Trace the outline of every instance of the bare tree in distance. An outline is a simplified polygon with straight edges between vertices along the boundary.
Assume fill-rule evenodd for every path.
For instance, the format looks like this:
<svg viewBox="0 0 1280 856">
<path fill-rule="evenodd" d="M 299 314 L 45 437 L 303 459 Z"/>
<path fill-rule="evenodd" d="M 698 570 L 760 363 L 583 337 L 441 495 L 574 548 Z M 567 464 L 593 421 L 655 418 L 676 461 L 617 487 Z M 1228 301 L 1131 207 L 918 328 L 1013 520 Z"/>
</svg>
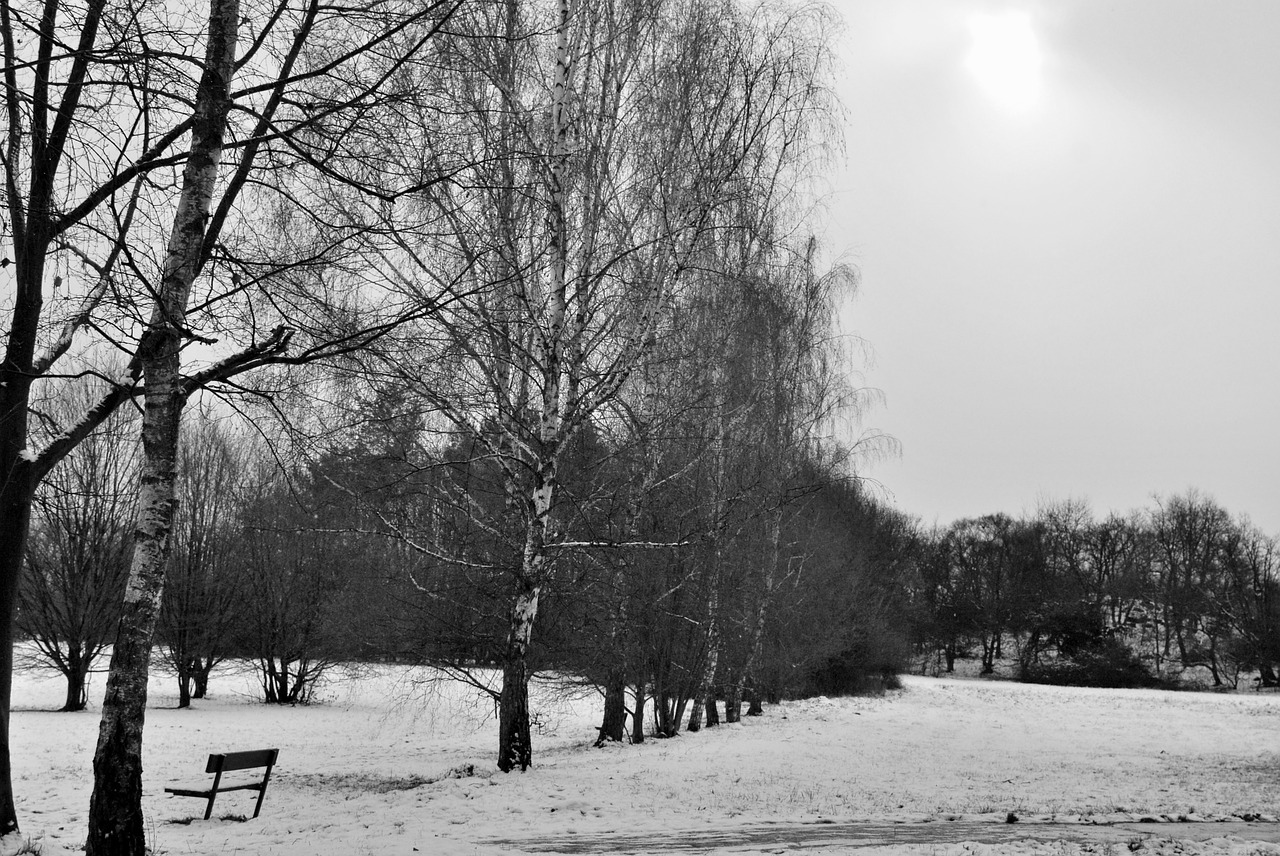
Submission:
<svg viewBox="0 0 1280 856">
<path fill-rule="evenodd" d="M 51 472 L 37 493 L 31 538 L 28 543 L 28 566 L 20 588 L 19 630 L 34 644 L 42 659 L 54 665 L 68 680 L 64 711 L 82 711 L 87 703 L 87 678 L 99 657 L 111 642 L 127 575 L 136 494 L 137 460 L 137 429 L 134 414 L 122 411 L 105 422 Z M 86 405 L 96 399 L 95 384 L 86 382 L 71 388 L 66 397 L 52 404 L 65 411 Z"/>
<path fill-rule="evenodd" d="M 205 696 L 211 671 L 230 654 L 238 617 L 245 595 L 241 565 L 241 514 L 250 467 L 250 440 L 207 407 L 189 411 L 183 426 L 184 436 L 179 452 L 178 506 L 172 538 L 173 544 L 157 631 L 161 653 L 176 675 L 180 709 Z"/>
</svg>

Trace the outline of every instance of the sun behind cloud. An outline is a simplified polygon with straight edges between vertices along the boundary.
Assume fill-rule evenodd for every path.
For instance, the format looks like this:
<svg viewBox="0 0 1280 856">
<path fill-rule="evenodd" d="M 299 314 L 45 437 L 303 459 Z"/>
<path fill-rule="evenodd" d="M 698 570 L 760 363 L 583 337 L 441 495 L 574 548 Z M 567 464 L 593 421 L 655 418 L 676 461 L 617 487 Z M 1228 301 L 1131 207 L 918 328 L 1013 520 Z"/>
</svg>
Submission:
<svg viewBox="0 0 1280 856">
<path fill-rule="evenodd" d="M 998 13 L 978 13 L 969 22 L 972 40 L 965 65 L 988 96 L 1003 106 L 1014 109 L 1025 109 L 1035 104 L 1040 95 L 1042 58 L 1038 40 L 1032 27 L 1029 13 L 1007 9 Z"/>
</svg>

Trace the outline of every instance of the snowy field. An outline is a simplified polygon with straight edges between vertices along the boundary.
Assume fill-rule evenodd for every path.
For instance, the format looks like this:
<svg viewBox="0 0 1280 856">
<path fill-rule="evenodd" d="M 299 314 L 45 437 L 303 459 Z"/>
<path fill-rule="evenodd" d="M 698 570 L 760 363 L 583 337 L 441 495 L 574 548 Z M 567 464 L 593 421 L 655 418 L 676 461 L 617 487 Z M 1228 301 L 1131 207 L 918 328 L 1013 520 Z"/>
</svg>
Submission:
<svg viewBox="0 0 1280 856">
<path fill-rule="evenodd" d="M 1263 824 L 1204 823 L 1196 836 L 1164 835 L 1152 824 L 1128 843 L 1148 854 L 1280 854 L 1272 821 L 1280 809 L 1280 694 L 1207 694 L 1069 689 L 975 680 L 907 677 L 905 689 L 877 699 L 816 699 L 768 707 L 766 716 L 673 739 L 597 750 L 590 748 L 601 709 L 598 697 L 569 698 L 535 687 L 535 767 L 524 774 L 495 771 L 493 707 L 454 684 L 421 691 L 403 669 L 371 668 L 331 680 L 311 707 L 275 708 L 253 702 L 251 675 L 227 671 L 215 677 L 210 698 L 178 711 L 171 678 L 155 678 L 144 739 L 145 802 L 150 842 L 157 854 L 273 854 L 277 856 L 519 853 L 613 845 L 613 852 L 664 852 L 687 838 L 687 852 L 857 853 L 937 856 L 1129 852 L 1122 843 L 1023 839 L 984 844 L 943 840 L 863 847 L 795 837 L 791 844 L 735 841 L 730 833 L 765 829 L 821 829 L 824 822 L 933 822 L 932 830 L 979 820 L 1007 835 L 1010 811 L 1020 819 L 1019 831 L 1051 820 L 1073 824 L 1132 822 L 1147 817 L 1214 821 L 1262 815 Z M 84 840 L 98 712 L 57 713 L 64 689 L 56 675 L 20 671 L 15 677 L 12 729 L 15 786 L 23 831 L 48 856 L 77 852 Z M 271 747 L 282 751 L 259 819 L 246 821 L 256 795 L 240 791 L 219 796 L 211 821 L 202 820 L 204 801 L 165 795 L 165 785 L 203 785 L 207 753 Z M 98 675 L 90 697 L 100 700 L 103 678 Z"/>
</svg>

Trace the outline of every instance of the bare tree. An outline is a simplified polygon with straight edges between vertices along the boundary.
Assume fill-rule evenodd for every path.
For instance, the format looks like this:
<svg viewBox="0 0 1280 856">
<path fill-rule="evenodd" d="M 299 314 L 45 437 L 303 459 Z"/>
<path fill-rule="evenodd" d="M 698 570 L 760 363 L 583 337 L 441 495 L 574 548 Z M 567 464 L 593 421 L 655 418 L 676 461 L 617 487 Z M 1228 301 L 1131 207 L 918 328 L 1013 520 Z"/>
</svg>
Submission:
<svg viewBox="0 0 1280 856">
<path fill-rule="evenodd" d="M 269 462 L 262 461 L 252 487 L 253 497 L 245 503 L 240 518 L 241 549 L 237 557 L 245 584 L 237 646 L 255 662 L 265 703 L 293 704 L 310 702 L 315 686 L 327 670 L 352 649 L 349 640 L 356 635 L 353 604 L 361 595 L 359 565 L 368 560 L 357 535 L 334 526 L 335 509 L 318 504 L 315 487 L 302 476 L 290 480 Z"/>
<path fill-rule="evenodd" d="M 1220 619 L 1229 627 L 1232 635 L 1228 642 L 1223 660 L 1234 670 L 1233 679 L 1237 679 L 1240 669 L 1257 669 L 1259 686 L 1271 687 L 1280 684 L 1277 674 L 1280 667 L 1280 542 L 1275 536 L 1267 536 L 1246 520 L 1242 519 L 1236 522 L 1236 532 L 1226 549 L 1230 579 L 1225 590 L 1215 594 L 1215 606 Z"/>
<path fill-rule="evenodd" d="M 200 268 L 230 108 L 240 11 L 237 0 L 213 0 L 210 10 L 204 72 L 197 89 L 189 155 L 183 172 L 182 185 L 151 322 L 139 345 L 138 369 L 145 383 L 142 436 L 144 458 L 138 502 L 138 520 L 128 587 L 113 651 L 94 762 L 95 783 L 91 798 L 86 854 L 141 854 L 146 850 L 141 805 L 141 741 L 146 702 L 149 661 L 170 549 L 170 538 L 176 511 L 176 477 L 181 413 L 186 396 L 182 383 L 180 350 L 192 285 Z"/>
<path fill-rule="evenodd" d="M 126 412 L 107 421 L 49 474 L 36 496 L 32 533 L 28 546 L 28 567 L 20 588 L 19 630 L 34 643 L 44 659 L 55 666 L 68 680 L 64 711 L 77 711 L 86 708 L 86 679 L 98 658 L 111 641 L 127 574 L 136 489 L 137 465 L 136 421 Z M 96 398 L 92 384 L 80 384 L 62 404 L 63 410 Z"/>
<path fill-rule="evenodd" d="M 1157 499 L 1157 508 L 1150 513 L 1149 524 L 1154 547 L 1152 567 L 1159 607 L 1160 630 L 1156 639 L 1157 666 L 1175 656 L 1182 670 L 1200 665 L 1209 669 L 1215 686 L 1222 682 L 1219 645 L 1221 628 L 1212 620 L 1210 605 L 1214 593 L 1222 590 L 1227 575 L 1226 551 L 1232 527 L 1230 515 L 1210 498 L 1194 490 L 1182 495 Z"/>
<path fill-rule="evenodd" d="M 212 410 L 203 409 L 193 412 L 184 425 L 183 442 L 179 452 L 179 496 L 172 540 L 173 544 L 157 632 L 163 656 L 178 678 L 179 708 L 205 696 L 210 673 L 230 652 L 245 592 L 243 583 L 240 524 L 248 466 L 247 441 L 224 426 Z"/>
<path fill-rule="evenodd" d="M 505 570 L 510 585 L 500 708 L 498 765 L 504 770 L 527 767 L 532 758 L 527 703 L 528 653 L 542 598 L 556 574 L 557 556 L 587 546 L 572 536 L 574 512 L 558 499 L 561 462 L 587 424 L 598 421 L 651 349 L 662 308 L 684 284 L 695 249 L 719 224 L 714 214 L 738 194 L 737 162 L 758 118 L 741 116 L 739 103 L 722 98 L 724 63 L 734 49 L 733 29 L 744 24 L 724 9 L 702 5 L 556 2 L 543 8 L 511 1 L 492 7 L 476 7 L 461 32 L 502 34 L 499 39 L 462 41 L 450 55 L 474 152 L 466 179 L 432 189 L 424 202 L 448 213 L 453 228 L 446 236 L 406 235 L 401 256 L 416 266 L 415 283 L 472 281 L 481 298 L 453 308 L 411 342 L 415 352 L 444 355 L 429 366 L 402 351 L 373 371 L 401 373 L 447 422 L 456 440 L 474 441 L 501 478 L 503 501 L 496 517 L 475 509 L 499 548 L 484 563 Z"/>
</svg>

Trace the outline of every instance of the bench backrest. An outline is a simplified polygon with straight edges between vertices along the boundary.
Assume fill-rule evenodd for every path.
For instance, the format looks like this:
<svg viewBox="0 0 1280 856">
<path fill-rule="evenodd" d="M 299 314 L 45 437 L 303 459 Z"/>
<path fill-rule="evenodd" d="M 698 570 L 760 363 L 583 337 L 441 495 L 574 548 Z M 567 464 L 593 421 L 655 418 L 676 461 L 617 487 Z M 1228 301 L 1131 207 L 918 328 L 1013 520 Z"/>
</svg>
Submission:
<svg viewBox="0 0 1280 856">
<path fill-rule="evenodd" d="M 274 766 L 278 755 L 278 749 L 259 750 L 213 754 L 209 756 L 206 773 L 213 773 Z"/>
</svg>

